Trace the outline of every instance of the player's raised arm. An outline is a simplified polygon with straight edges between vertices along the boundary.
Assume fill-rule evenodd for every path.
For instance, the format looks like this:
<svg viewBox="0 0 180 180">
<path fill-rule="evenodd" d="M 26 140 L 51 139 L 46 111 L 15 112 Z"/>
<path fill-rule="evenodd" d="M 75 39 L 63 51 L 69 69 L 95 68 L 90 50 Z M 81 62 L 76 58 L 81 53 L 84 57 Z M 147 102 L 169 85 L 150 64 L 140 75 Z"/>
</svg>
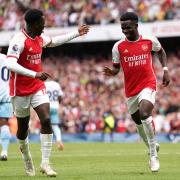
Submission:
<svg viewBox="0 0 180 180">
<path fill-rule="evenodd" d="M 44 47 L 53 47 L 58 46 L 67 42 L 77 37 L 82 36 L 88 33 L 89 31 L 90 26 L 89 28 L 89 26 L 84 24 L 85 25 L 81 25 L 78 29 L 79 30 L 73 31 L 75 32 L 68 33 L 64 35 L 55 36 L 50 39 L 51 38 L 48 38 L 44 35 L 42 35 L 42 36 L 44 40 Z"/>
</svg>

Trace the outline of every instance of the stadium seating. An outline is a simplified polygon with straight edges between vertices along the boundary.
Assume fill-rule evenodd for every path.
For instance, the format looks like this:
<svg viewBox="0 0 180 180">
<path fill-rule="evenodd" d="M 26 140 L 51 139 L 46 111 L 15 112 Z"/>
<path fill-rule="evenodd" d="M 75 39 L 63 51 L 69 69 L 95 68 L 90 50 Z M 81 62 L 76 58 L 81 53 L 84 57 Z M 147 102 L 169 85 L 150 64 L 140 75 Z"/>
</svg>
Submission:
<svg viewBox="0 0 180 180">
<path fill-rule="evenodd" d="M 101 25 L 119 22 L 119 16 L 126 11 L 133 11 L 137 12 L 140 17 L 140 21 L 145 22 L 149 22 L 166 20 L 179 19 L 180 17 L 180 2 L 177 0 L 161 0 L 163 1 L 155 0 L 151 1 L 147 0 L 123 0 L 119 1 L 115 0 L 98 0 L 94 1 L 76 0 L 75 4 L 73 0 L 62 0 L 64 1 L 56 0 L 31 0 L 33 1 L 28 0 L 24 1 L 20 0 L 10 1 L 12 0 L 1 0 L 0 13 L 0 30 L 11 30 L 18 29 L 23 26 L 23 13 L 29 8 L 34 8 L 41 9 L 44 11 L 46 18 L 46 23 L 47 27 L 63 27 L 72 26 L 85 23 L 88 24 L 101 24 Z"/>
</svg>

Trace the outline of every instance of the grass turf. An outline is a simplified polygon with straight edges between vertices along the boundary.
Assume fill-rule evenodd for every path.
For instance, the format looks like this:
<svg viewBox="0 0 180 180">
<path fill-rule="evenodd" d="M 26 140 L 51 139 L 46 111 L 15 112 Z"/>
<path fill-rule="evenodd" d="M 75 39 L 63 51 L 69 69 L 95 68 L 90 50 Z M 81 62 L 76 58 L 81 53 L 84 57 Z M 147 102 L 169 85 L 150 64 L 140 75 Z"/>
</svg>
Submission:
<svg viewBox="0 0 180 180">
<path fill-rule="evenodd" d="M 148 164 L 149 159 L 146 150 L 145 146 L 142 144 L 101 143 L 100 143 L 65 143 L 65 149 L 62 153 L 57 150 L 55 144 L 53 147 L 51 159 L 52 165 L 59 175 L 55 179 L 64 180 L 154 180 L 180 180 L 180 144 L 161 144 L 161 147 L 159 155 L 161 166 L 160 172 L 156 173 L 151 173 Z M 21 155 L 18 149 L 18 144 L 11 144 L 9 150 L 8 161 L 4 162 L 0 162 L 0 180 L 23 180 L 30 179 L 33 177 L 27 177 L 24 172 L 23 163 L 21 159 Z M 47 179 L 47 177 L 39 172 L 39 164 L 41 159 L 40 144 L 30 144 L 30 147 L 36 170 L 36 175 L 33 179 L 37 180 Z"/>
</svg>

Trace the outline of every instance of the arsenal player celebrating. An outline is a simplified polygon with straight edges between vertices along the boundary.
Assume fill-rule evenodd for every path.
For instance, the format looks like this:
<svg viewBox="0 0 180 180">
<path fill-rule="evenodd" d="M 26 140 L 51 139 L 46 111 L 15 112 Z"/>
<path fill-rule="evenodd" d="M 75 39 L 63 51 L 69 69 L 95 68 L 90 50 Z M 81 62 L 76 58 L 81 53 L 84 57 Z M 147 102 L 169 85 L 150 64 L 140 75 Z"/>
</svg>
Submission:
<svg viewBox="0 0 180 180">
<path fill-rule="evenodd" d="M 149 149 L 150 155 L 150 167 L 152 172 L 158 171 L 160 167 L 157 152 L 159 146 L 156 142 L 155 137 L 152 116 L 152 112 L 155 101 L 156 89 L 156 84 L 157 82 L 156 77 L 152 63 L 152 57 L 151 52 L 154 51 L 156 52 L 162 65 L 164 73 L 163 76 L 163 85 L 168 86 L 170 79 L 168 71 L 166 54 L 164 50 L 158 40 L 154 37 L 149 37 L 139 34 L 138 29 L 138 16 L 132 12 L 128 12 L 123 14 L 120 19 L 122 31 L 126 37 L 115 43 L 115 44 L 112 50 L 112 61 L 113 65 L 112 69 L 107 67 L 103 69 L 104 74 L 108 76 L 115 76 L 119 71 L 121 67 L 124 74 L 125 92 L 127 99 L 128 108 L 133 120 L 136 124 L 138 132 Z"/>
<path fill-rule="evenodd" d="M 85 25 L 80 26 L 77 31 L 70 33 L 66 35 L 52 37 L 42 35 L 45 25 L 45 21 L 44 16 L 42 11 L 35 9 L 31 9 L 26 12 L 25 17 L 26 27 L 11 40 L 8 50 L 7 56 L 7 60 L 6 65 L 11 70 L 10 85 L 10 95 L 13 96 L 12 100 L 14 108 L 15 113 L 17 117 L 18 123 L 17 138 L 18 138 L 22 155 L 24 161 L 26 174 L 29 176 L 34 176 L 35 172 L 28 144 L 28 133 L 30 114 L 30 105 L 35 110 L 39 117 L 41 125 L 41 131 L 40 138 L 41 142 L 42 160 L 40 167 L 41 172 L 45 173 L 48 176 L 56 176 L 56 172 L 53 170 L 49 164 L 49 158 L 51 153 L 52 143 L 52 139 L 53 135 L 50 120 L 49 99 L 45 88 L 44 81 L 50 76 L 46 72 L 42 72 L 41 60 L 42 50 L 43 47 L 52 47 L 60 45 L 69 41 L 77 37 L 88 33 L 89 27 Z"/>
</svg>

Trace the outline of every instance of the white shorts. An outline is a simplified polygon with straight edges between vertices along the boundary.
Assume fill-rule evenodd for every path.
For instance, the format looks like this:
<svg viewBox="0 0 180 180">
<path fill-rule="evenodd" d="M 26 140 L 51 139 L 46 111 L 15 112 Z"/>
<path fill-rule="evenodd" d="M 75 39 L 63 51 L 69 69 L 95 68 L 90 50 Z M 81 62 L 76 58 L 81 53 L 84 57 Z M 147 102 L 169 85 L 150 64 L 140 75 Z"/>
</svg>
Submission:
<svg viewBox="0 0 180 180">
<path fill-rule="evenodd" d="M 48 95 L 44 89 L 43 90 L 39 90 L 37 93 L 29 95 L 30 96 L 18 96 L 12 97 L 12 101 L 14 112 L 16 116 L 21 118 L 26 117 L 30 115 L 30 107 L 31 105 L 34 109 L 35 108 L 40 105 L 45 103 L 49 103 L 49 99 Z"/>
<path fill-rule="evenodd" d="M 140 101 L 144 99 L 144 100 L 148 100 L 149 101 L 154 105 L 155 101 L 156 91 L 149 88 L 146 88 L 142 90 L 138 95 L 131 97 L 127 99 L 128 111 L 129 109 L 130 114 L 134 114 L 139 108 L 139 105 Z"/>
</svg>

